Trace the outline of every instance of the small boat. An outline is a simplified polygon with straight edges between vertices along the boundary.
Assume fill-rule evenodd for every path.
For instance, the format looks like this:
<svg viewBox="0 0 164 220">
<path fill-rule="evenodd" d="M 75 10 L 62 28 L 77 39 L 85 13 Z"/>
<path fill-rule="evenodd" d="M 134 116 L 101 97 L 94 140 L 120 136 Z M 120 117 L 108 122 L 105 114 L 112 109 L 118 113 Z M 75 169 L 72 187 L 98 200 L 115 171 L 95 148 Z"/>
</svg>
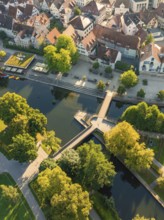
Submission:
<svg viewBox="0 0 164 220">
<path fill-rule="evenodd" d="M 15 76 L 9 76 L 10 79 L 15 78 Z"/>
<path fill-rule="evenodd" d="M 17 80 L 18 80 L 21 78 L 19 77 L 14 78 Z"/>
</svg>

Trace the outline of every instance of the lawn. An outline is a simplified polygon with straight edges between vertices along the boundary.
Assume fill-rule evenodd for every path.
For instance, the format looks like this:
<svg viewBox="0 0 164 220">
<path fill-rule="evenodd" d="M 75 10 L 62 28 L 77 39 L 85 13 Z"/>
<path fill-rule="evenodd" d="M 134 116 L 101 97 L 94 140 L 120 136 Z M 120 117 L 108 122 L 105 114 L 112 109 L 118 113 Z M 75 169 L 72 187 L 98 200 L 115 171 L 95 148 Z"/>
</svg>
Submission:
<svg viewBox="0 0 164 220">
<path fill-rule="evenodd" d="M 146 144 L 146 146 L 154 150 L 155 156 L 155 157 L 158 161 L 164 165 L 164 139 L 150 138 L 146 137 L 142 137 L 142 139 Z"/>
<path fill-rule="evenodd" d="M 9 204 L 9 202 L 5 199 L 0 196 L 0 220 L 35 220 L 35 218 L 31 210 L 22 194 L 20 190 L 19 189 L 20 197 L 19 202 L 13 205 Z M 16 184 L 12 178 L 8 173 L 3 173 L 1 174 L 0 175 L 0 184 L 16 186 Z"/>
<path fill-rule="evenodd" d="M 143 170 L 145 171 L 141 171 L 137 173 L 143 178 L 146 183 L 150 184 L 154 181 L 155 181 L 156 178 L 154 176 L 149 170 Z"/>
<path fill-rule="evenodd" d="M 10 57 L 5 63 L 6 66 L 12 66 L 14 67 L 26 69 L 28 67 L 35 57 L 36 56 L 32 54 L 28 54 L 23 52 L 17 52 L 15 53 L 11 56 Z"/>
<path fill-rule="evenodd" d="M 158 194 L 160 198 L 164 201 L 164 189 L 159 188 L 159 186 L 156 186 L 154 189 L 154 191 Z"/>
<path fill-rule="evenodd" d="M 114 209 L 113 211 L 113 208 L 107 208 L 104 203 L 104 200 L 103 195 L 97 192 L 95 193 L 93 194 L 95 195 L 92 195 L 93 206 L 94 208 L 95 209 L 102 220 L 118 220 L 121 218 L 119 218 L 117 213 Z"/>
</svg>

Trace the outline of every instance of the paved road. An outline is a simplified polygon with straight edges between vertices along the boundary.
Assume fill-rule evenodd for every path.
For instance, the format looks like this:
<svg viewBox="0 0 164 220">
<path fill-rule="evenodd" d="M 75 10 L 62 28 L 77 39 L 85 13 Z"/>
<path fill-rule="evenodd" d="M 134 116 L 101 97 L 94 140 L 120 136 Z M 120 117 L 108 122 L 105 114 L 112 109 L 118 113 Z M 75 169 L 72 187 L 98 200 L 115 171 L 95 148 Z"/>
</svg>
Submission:
<svg viewBox="0 0 164 220">
<path fill-rule="evenodd" d="M 22 192 L 32 211 L 37 220 L 45 220 L 45 217 L 42 211 L 34 197 L 28 185 L 31 180 L 38 174 L 38 169 L 40 165 L 41 162 L 46 158 L 47 158 L 47 154 L 41 149 L 43 148 L 39 148 L 38 152 L 38 156 L 32 163 L 28 164 L 27 163 L 21 164 L 18 162 L 14 160 L 8 160 L 1 152 L 0 155 L 0 162 L 1 164 L 0 169 L 0 173 L 7 172 L 12 176 L 15 181 Z"/>
</svg>

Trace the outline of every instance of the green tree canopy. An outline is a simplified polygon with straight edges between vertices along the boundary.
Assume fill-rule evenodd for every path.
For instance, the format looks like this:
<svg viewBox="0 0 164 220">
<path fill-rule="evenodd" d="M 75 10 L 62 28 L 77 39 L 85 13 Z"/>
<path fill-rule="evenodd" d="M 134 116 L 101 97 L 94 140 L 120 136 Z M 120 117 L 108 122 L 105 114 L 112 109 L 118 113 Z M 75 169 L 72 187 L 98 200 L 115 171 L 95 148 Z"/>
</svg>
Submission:
<svg viewBox="0 0 164 220">
<path fill-rule="evenodd" d="M 160 176 L 159 178 L 158 176 L 157 183 L 159 187 L 159 188 L 164 189 L 164 176 Z"/>
<path fill-rule="evenodd" d="M 121 120 L 125 120 L 133 125 L 138 129 L 147 131 L 164 133 L 164 113 L 160 112 L 160 111 L 156 105 L 148 106 L 147 103 L 143 102 L 142 102 L 137 105 L 128 107 L 123 113 L 121 117 Z"/>
<path fill-rule="evenodd" d="M 126 89 L 124 85 L 120 85 L 117 90 L 117 92 L 119 95 L 123 95 L 126 91 Z"/>
<path fill-rule="evenodd" d="M 51 170 L 55 168 L 57 165 L 55 160 L 51 158 L 46 158 L 48 159 L 43 160 L 40 165 L 39 170 L 40 172 L 45 170 L 47 168 L 51 169 Z"/>
<path fill-rule="evenodd" d="M 15 202 L 16 204 L 19 198 L 19 193 L 16 187 L 3 185 L 0 185 L 1 196 L 8 200 L 10 202 L 15 204 Z"/>
<path fill-rule="evenodd" d="M 55 132 L 53 130 L 51 131 L 47 131 L 45 135 L 44 136 L 44 141 L 43 139 L 42 143 L 48 150 L 50 149 L 52 152 L 56 152 L 60 149 L 61 139 L 60 139 L 55 136 Z"/>
<path fill-rule="evenodd" d="M 146 93 L 145 92 L 143 89 L 140 89 L 137 93 L 137 97 L 139 97 L 144 98 Z"/>
<path fill-rule="evenodd" d="M 29 106 L 28 105 L 26 99 L 22 98 L 21 96 L 14 93 L 7 92 L 1 97 L 0 98 L 0 117 L 4 122 L 6 125 L 10 124 L 13 118 L 19 114 L 22 115 L 27 115 L 28 113 Z"/>
<path fill-rule="evenodd" d="M 125 72 L 122 74 L 121 73 L 120 79 L 121 83 L 127 88 L 129 88 L 135 86 L 138 82 L 138 78 L 134 71 L 133 70 L 129 70 Z"/>
<path fill-rule="evenodd" d="M 162 102 L 164 99 L 164 90 L 160 90 L 157 95 L 157 96 Z"/>
<path fill-rule="evenodd" d="M 74 11 L 75 15 L 80 15 L 81 13 L 81 11 L 79 7 L 77 6 L 75 6 Z"/>
<path fill-rule="evenodd" d="M 143 216 L 141 216 L 137 214 L 132 220 L 156 220 L 153 218 L 146 218 Z"/>
<path fill-rule="evenodd" d="M 37 156 L 37 150 L 36 146 L 35 139 L 32 137 L 27 133 L 24 134 L 20 134 L 12 138 L 12 144 L 9 145 L 8 148 L 10 154 L 12 158 L 19 161 L 20 162 L 24 162 L 34 160 Z"/>
<path fill-rule="evenodd" d="M 105 83 L 101 80 L 99 80 L 97 84 L 97 88 L 100 90 L 104 90 L 105 88 Z"/>
<path fill-rule="evenodd" d="M 140 170 L 150 168 L 150 166 L 153 160 L 154 154 L 153 150 L 149 149 L 146 148 L 144 143 L 139 143 L 139 139 L 140 139 L 139 135 L 130 124 L 124 121 L 118 124 L 108 132 L 104 133 L 104 137 L 107 149 L 116 156 L 119 155 L 126 159 L 124 159 L 125 164 L 130 168 L 136 170 Z"/>
<path fill-rule="evenodd" d="M 92 141 L 91 141 L 87 143 L 86 143 L 79 147 L 78 147 L 77 151 L 79 155 L 81 162 L 81 167 L 79 172 L 79 176 L 78 178 L 83 187 L 84 187 L 91 190 L 91 189 L 96 190 L 104 186 L 105 185 L 111 185 L 114 177 L 115 175 L 114 165 L 110 162 L 108 160 L 102 152 L 101 149 L 101 145 L 96 144 Z"/>
<path fill-rule="evenodd" d="M 14 93 L 7 92 L 7 93 L 3 95 L 0 99 L 0 117 L 4 122 L 7 126 L 8 125 L 13 132 L 13 135 L 18 133 L 22 133 L 26 132 L 31 134 L 31 135 L 35 137 L 36 133 L 44 133 L 46 125 L 47 125 L 47 120 L 46 118 L 39 110 L 31 108 L 27 103 L 26 99 Z"/>
<path fill-rule="evenodd" d="M 2 50 L 0 50 L 0 57 L 2 58 L 6 56 L 6 52 Z"/>
<path fill-rule="evenodd" d="M 91 204 L 89 200 L 89 196 L 88 192 L 82 190 L 81 186 L 78 184 L 72 184 L 72 182 L 70 178 L 62 171 L 60 167 L 56 166 L 53 170 L 47 169 L 45 170 L 39 174 L 34 184 L 34 189 L 36 190 L 38 198 L 45 208 L 49 210 L 48 213 L 48 219 L 51 220 L 68 220 L 66 219 L 77 220 L 81 219 L 84 220 L 88 220 L 88 218 L 89 212 L 91 208 Z"/>
<path fill-rule="evenodd" d="M 78 152 L 73 149 L 70 149 L 63 152 L 61 157 L 57 162 L 63 171 L 65 171 L 69 177 L 70 176 L 72 178 L 76 176 L 80 168 L 80 158 Z"/>
<path fill-rule="evenodd" d="M 70 52 L 68 50 L 61 48 L 58 52 L 58 50 L 55 46 L 49 45 L 44 48 L 44 56 L 49 69 L 51 70 L 55 70 L 63 73 L 70 70 L 71 66 L 71 59 Z"/>
</svg>

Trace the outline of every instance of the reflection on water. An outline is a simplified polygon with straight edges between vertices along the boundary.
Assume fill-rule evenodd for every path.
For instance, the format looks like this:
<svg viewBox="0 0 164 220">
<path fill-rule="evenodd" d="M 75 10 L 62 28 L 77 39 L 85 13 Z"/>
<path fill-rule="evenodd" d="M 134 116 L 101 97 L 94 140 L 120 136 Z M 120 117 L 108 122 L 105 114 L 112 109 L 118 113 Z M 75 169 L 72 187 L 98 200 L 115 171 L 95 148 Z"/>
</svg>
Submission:
<svg viewBox="0 0 164 220">
<path fill-rule="evenodd" d="M 101 105 L 102 100 L 91 97 L 57 89 L 46 85 L 25 80 L 24 81 L 14 80 L 10 80 L 3 83 L 0 79 L 0 96 L 1 96 L 8 91 L 17 93 L 21 95 L 26 98 L 28 102 L 32 107 L 37 108 L 47 116 L 48 120 L 48 129 L 54 129 L 58 137 L 59 137 L 63 140 L 63 144 L 76 135 L 82 128 L 73 118 L 75 113 L 79 110 L 85 111 L 91 113 L 99 112 L 98 111 Z M 116 167 L 117 174 L 114 180 L 113 188 L 105 188 L 101 191 L 110 197 L 111 193 L 115 200 L 117 210 L 120 216 L 124 220 L 130 220 L 138 213 L 147 217 L 156 217 L 156 220 L 164 220 L 164 211 L 160 205 L 156 201 L 140 183 L 136 179 L 116 158 L 111 158 Z M 125 104 L 114 102 L 112 102 L 109 110 L 107 115 L 113 117 L 118 118 L 129 104 Z M 97 139 L 93 139 L 98 143 Z M 87 141 L 91 138 L 89 137 Z"/>
</svg>

